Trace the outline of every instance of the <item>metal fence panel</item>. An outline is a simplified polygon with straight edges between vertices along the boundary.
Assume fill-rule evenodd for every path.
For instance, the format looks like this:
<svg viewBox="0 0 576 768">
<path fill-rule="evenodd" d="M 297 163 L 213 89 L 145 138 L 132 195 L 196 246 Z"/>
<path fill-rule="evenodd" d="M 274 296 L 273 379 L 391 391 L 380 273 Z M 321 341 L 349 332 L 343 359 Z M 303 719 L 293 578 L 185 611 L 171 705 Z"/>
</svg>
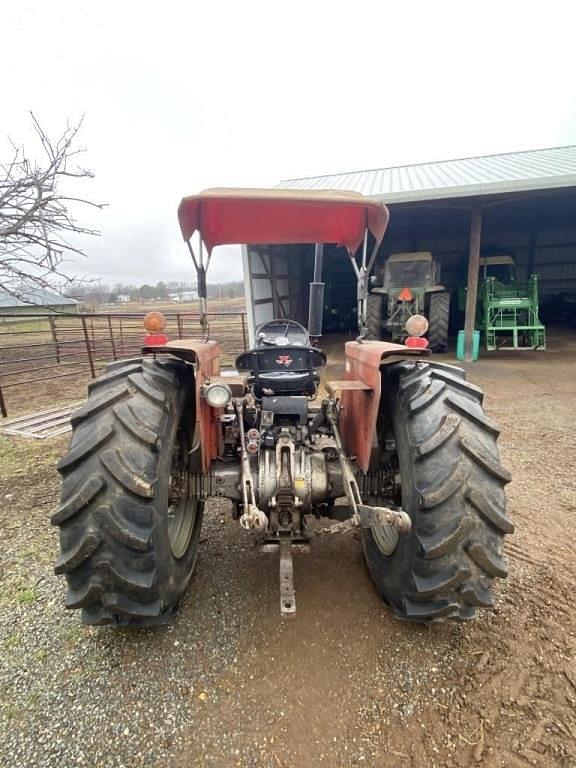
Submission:
<svg viewBox="0 0 576 768">
<path fill-rule="evenodd" d="M 146 333 L 142 323 L 146 313 L 136 313 L 28 314 L 19 314 L 17 318 L 7 313 L 0 313 L 0 412 L 7 417 L 6 390 L 19 394 L 17 399 L 25 403 L 28 395 L 31 402 L 45 402 L 57 397 L 61 388 L 48 382 L 66 379 L 85 386 L 87 380 L 98 375 L 109 361 L 139 356 Z M 222 366 L 232 366 L 237 355 L 247 348 L 247 325 L 245 312 L 208 313 L 210 336 L 219 341 Z M 200 339 L 201 333 L 198 313 L 184 312 L 164 312 L 167 322 L 166 334 L 170 339 L 185 338 Z"/>
</svg>

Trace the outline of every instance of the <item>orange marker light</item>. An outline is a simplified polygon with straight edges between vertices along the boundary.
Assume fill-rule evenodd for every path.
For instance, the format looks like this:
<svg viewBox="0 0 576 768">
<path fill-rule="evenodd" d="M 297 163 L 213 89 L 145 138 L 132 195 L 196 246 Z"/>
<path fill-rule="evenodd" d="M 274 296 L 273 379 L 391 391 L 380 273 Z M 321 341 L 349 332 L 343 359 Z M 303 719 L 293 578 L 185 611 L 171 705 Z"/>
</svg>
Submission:
<svg viewBox="0 0 576 768">
<path fill-rule="evenodd" d="M 398 300 L 401 301 L 412 301 L 413 297 L 413 295 L 410 290 L 406 287 L 402 289 L 402 290 L 398 296 Z"/>
<path fill-rule="evenodd" d="M 156 311 L 147 312 L 143 322 L 145 329 L 151 333 L 157 333 L 161 332 L 166 328 L 167 322 L 165 316 L 160 312 Z"/>
</svg>

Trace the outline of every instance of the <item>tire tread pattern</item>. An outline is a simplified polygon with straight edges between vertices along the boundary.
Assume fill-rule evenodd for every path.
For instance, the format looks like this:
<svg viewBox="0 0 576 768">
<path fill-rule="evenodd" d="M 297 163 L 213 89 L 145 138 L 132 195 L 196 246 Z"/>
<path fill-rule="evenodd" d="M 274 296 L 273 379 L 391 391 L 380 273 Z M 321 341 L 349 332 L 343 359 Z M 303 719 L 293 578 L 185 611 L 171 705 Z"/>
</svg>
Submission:
<svg viewBox="0 0 576 768">
<path fill-rule="evenodd" d="M 52 523 L 60 528 L 60 555 L 55 566 L 56 573 L 65 574 L 68 582 L 67 607 L 82 609 L 84 623 L 142 624 L 161 623 L 167 608 L 162 599 L 154 550 L 154 533 L 158 518 L 155 495 L 160 457 L 158 446 L 176 399 L 178 388 L 178 364 L 142 359 L 111 363 L 104 375 L 91 383 L 89 400 L 72 415 L 73 434 L 69 451 L 58 464 L 62 480 L 61 506 L 52 516 Z"/>
<path fill-rule="evenodd" d="M 369 340 L 382 340 L 383 307 L 383 295 L 378 293 L 370 293 L 367 298 L 366 307 L 366 338 Z"/>
<path fill-rule="evenodd" d="M 414 542 L 407 559 L 375 555 L 374 547 L 366 549 L 368 565 L 379 591 L 400 618 L 415 621 L 442 621 L 448 618 L 468 619 L 474 616 L 477 607 L 490 607 L 493 603 L 490 587 L 495 578 L 503 578 L 508 574 L 503 554 L 503 535 L 513 533 L 514 527 L 506 513 L 504 487 L 510 480 L 510 473 L 502 466 L 496 442 L 500 430 L 482 411 L 483 393 L 478 387 L 466 383 L 461 369 L 450 370 L 448 366 L 425 362 L 403 362 L 387 366 L 382 387 L 395 388 L 398 417 L 405 426 L 411 454 L 411 470 L 415 487 L 415 508 L 412 513 Z M 390 568 L 395 569 L 395 577 L 390 576 Z"/>
<path fill-rule="evenodd" d="M 430 293 L 429 314 L 428 318 L 429 324 L 428 338 L 430 348 L 436 352 L 445 352 L 448 345 L 449 317 L 450 311 L 450 294 L 446 291 Z"/>
</svg>

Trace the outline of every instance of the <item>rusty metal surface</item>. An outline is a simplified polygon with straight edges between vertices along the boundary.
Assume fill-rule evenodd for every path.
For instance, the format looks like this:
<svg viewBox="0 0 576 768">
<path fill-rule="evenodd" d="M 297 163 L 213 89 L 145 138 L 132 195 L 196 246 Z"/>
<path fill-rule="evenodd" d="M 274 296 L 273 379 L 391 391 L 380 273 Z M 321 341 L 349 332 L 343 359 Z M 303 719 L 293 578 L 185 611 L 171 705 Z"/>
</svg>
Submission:
<svg viewBox="0 0 576 768">
<path fill-rule="evenodd" d="M 342 411 L 340 418 L 340 428 L 345 449 L 348 456 L 355 456 L 358 465 L 363 472 L 368 471 L 371 450 L 381 396 L 381 365 L 399 361 L 407 358 L 418 357 L 422 358 L 430 356 L 430 351 L 426 349 L 409 348 L 403 345 L 386 342 L 348 342 L 345 346 L 346 369 L 345 376 L 346 380 L 360 380 L 369 386 L 370 390 L 343 390 L 341 399 Z"/>
<path fill-rule="evenodd" d="M 343 380 L 327 381 L 325 384 L 326 391 L 331 395 L 338 397 L 338 392 L 339 393 L 345 390 L 349 391 L 356 390 L 362 390 L 360 391 L 370 390 L 370 387 L 364 381 L 349 379 L 351 380 Z"/>
<path fill-rule="evenodd" d="M 289 537 L 280 539 L 280 559 L 279 563 L 280 583 L 280 608 L 282 617 L 290 617 L 295 615 L 296 607 L 293 571 L 292 543 Z"/>
<path fill-rule="evenodd" d="M 242 397 L 248 390 L 248 375 L 229 374 L 225 372 L 221 375 L 211 377 L 211 384 L 219 383 L 227 385 L 230 389 L 233 397 Z"/>
<path fill-rule="evenodd" d="M 219 344 L 215 341 L 202 342 L 186 340 L 187 349 L 192 350 L 196 356 L 196 374 L 195 378 L 196 398 L 196 421 L 199 427 L 200 448 L 202 457 L 202 468 L 204 472 L 208 471 L 212 462 L 218 456 L 218 419 L 219 413 L 208 404 L 205 398 L 201 397 L 201 389 L 204 384 L 209 382 L 212 376 L 218 376 L 220 372 L 219 359 Z M 173 346 L 179 342 L 172 342 Z"/>
<path fill-rule="evenodd" d="M 218 411 L 212 408 L 201 395 L 202 386 L 210 382 L 213 377 L 219 376 L 220 372 L 219 359 L 219 344 L 215 341 L 202 342 L 192 339 L 173 340 L 162 346 L 143 347 L 143 353 L 156 355 L 167 354 L 174 354 L 194 364 L 195 368 L 195 391 L 197 438 L 200 444 L 202 472 L 208 472 L 212 461 L 218 456 Z"/>
</svg>

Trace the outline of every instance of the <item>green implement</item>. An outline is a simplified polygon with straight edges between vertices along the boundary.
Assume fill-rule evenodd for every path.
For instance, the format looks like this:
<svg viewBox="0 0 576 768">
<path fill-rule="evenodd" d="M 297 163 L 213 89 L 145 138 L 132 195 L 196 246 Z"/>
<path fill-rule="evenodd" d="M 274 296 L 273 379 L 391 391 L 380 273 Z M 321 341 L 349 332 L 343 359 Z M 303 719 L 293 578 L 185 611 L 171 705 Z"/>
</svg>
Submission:
<svg viewBox="0 0 576 768">
<path fill-rule="evenodd" d="M 540 350 L 545 349 L 545 328 L 539 320 L 538 276 L 534 273 L 527 282 L 513 282 L 506 284 L 500 283 L 494 276 L 486 277 L 481 286 L 479 327 L 484 334 L 487 351 L 502 348 Z"/>
</svg>

